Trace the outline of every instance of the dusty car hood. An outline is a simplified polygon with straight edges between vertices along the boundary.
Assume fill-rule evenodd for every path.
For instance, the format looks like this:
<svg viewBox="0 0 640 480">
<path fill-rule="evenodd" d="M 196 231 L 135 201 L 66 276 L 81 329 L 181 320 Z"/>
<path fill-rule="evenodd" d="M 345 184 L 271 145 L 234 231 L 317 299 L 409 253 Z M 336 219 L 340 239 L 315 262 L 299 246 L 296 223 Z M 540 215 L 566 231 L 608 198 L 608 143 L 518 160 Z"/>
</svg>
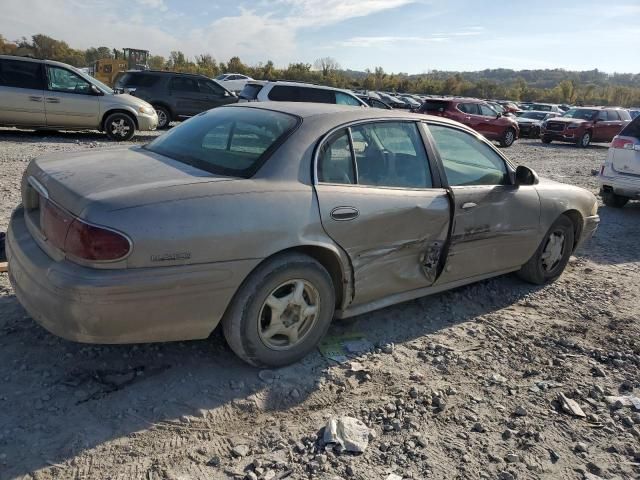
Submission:
<svg viewBox="0 0 640 480">
<path fill-rule="evenodd" d="M 230 177 L 218 176 L 138 147 L 122 147 L 99 150 L 75 152 L 62 152 L 38 158 L 32 161 L 25 174 L 33 177 L 45 187 L 51 199 L 76 215 L 80 215 L 88 203 L 109 201 L 119 197 L 129 197 L 133 194 L 140 196 L 152 190 L 178 188 L 200 183 L 234 180 Z"/>
</svg>

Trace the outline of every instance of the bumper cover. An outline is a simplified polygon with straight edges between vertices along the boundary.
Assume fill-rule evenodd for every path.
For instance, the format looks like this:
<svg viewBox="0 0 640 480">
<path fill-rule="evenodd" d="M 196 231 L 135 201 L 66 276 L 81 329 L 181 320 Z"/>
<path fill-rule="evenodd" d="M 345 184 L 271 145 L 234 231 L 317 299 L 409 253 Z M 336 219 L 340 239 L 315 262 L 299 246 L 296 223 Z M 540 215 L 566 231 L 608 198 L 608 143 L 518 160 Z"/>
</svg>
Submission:
<svg viewBox="0 0 640 480">
<path fill-rule="evenodd" d="M 636 175 L 619 174 L 614 176 L 599 176 L 598 179 L 601 187 L 610 187 L 615 194 L 634 199 L 640 199 L 640 176 Z"/>
<path fill-rule="evenodd" d="M 580 238 L 576 246 L 576 249 L 581 246 L 589 240 L 594 236 L 600 223 L 600 218 L 598 214 L 593 216 L 589 216 L 584 219 L 583 227 Z"/>
<path fill-rule="evenodd" d="M 18 300 L 38 323 L 54 334 L 70 340 L 89 343 L 132 343 L 183 340 L 206 338 L 218 324 L 235 292 L 248 273 L 259 263 L 257 259 L 199 265 L 114 270 L 86 268 L 65 260 L 56 262 L 44 253 L 33 239 L 26 226 L 21 208 L 12 214 L 6 242 L 9 276 Z"/>
</svg>

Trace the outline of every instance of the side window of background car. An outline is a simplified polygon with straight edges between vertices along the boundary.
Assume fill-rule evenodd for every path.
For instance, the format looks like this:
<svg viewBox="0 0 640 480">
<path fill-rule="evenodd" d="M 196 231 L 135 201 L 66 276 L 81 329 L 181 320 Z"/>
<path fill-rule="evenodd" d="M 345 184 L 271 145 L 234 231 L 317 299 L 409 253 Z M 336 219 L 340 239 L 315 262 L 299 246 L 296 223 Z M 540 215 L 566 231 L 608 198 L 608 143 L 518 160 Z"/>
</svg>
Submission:
<svg viewBox="0 0 640 480">
<path fill-rule="evenodd" d="M 318 182 L 342 184 L 355 184 L 355 175 L 352 155 L 347 130 L 341 130 L 336 133 L 327 141 L 322 146 L 318 156 Z"/>
<path fill-rule="evenodd" d="M 597 119 L 601 121 L 607 121 L 607 113 L 605 110 L 601 110 L 598 114 Z"/>
<path fill-rule="evenodd" d="M 171 89 L 178 92 L 198 93 L 199 91 L 197 83 L 194 79 L 190 78 L 182 77 L 174 77 L 171 81 Z"/>
<path fill-rule="evenodd" d="M 461 103 L 463 104 L 459 104 L 458 109 L 460 110 L 464 113 L 475 115 L 479 115 L 480 113 L 477 104 L 469 103 Z"/>
<path fill-rule="evenodd" d="M 85 95 L 90 93 L 90 84 L 80 76 L 69 70 L 59 67 L 47 66 L 48 86 L 48 90 L 68 93 L 85 94 Z"/>
<path fill-rule="evenodd" d="M 290 86 L 282 85 L 275 85 L 268 94 L 268 98 L 273 101 L 300 101 L 299 88 Z"/>
<path fill-rule="evenodd" d="M 333 91 L 324 89 L 300 87 L 299 90 L 299 101 L 303 102 L 318 103 L 326 103 L 331 104 L 335 103 L 335 96 Z"/>
<path fill-rule="evenodd" d="M 607 110 L 607 120 L 610 121 L 618 121 L 621 119 L 620 118 L 617 111 L 615 110 Z"/>
<path fill-rule="evenodd" d="M 342 92 L 335 92 L 336 105 L 337 104 L 349 105 L 356 106 L 361 106 L 361 103 L 351 96 Z"/>
<path fill-rule="evenodd" d="M 34 62 L 29 62 L 9 60 L 0 60 L 0 86 L 29 89 L 43 89 L 41 70 L 41 64 Z"/>
<path fill-rule="evenodd" d="M 220 96 L 223 95 L 224 90 L 216 84 L 214 82 L 203 79 L 198 80 L 199 91 L 204 94 Z"/>
<path fill-rule="evenodd" d="M 484 116 L 492 117 L 496 118 L 497 112 L 495 111 L 490 107 L 486 105 L 481 104 L 477 106 L 479 106 L 481 115 Z"/>
<path fill-rule="evenodd" d="M 416 124 L 412 122 L 380 122 L 361 125 L 351 128 L 358 175 L 358 184 L 376 186 L 415 188 L 427 188 L 433 186 L 425 148 Z"/>
<path fill-rule="evenodd" d="M 486 144 L 469 133 L 453 128 L 429 124 L 429 129 L 433 137 L 444 167 L 448 182 L 452 186 L 485 185 L 504 185 L 509 184 L 508 172 L 504 160 Z"/>
</svg>

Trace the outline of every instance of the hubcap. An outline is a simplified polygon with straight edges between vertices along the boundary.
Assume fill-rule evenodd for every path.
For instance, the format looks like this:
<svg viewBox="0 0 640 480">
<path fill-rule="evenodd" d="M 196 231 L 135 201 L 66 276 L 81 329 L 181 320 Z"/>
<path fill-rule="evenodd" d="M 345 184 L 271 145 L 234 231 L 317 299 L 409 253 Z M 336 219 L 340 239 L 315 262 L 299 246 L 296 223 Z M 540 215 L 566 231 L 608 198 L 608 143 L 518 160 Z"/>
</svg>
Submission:
<svg viewBox="0 0 640 480">
<path fill-rule="evenodd" d="M 582 142 L 583 146 L 587 146 L 589 144 L 590 140 L 590 136 L 588 133 L 584 135 L 583 138 Z"/>
<path fill-rule="evenodd" d="M 551 234 L 543 251 L 541 257 L 542 265 L 545 271 L 550 272 L 557 266 L 562 258 L 563 254 L 565 239 L 564 232 L 558 231 Z"/>
<path fill-rule="evenodd" d="M 316 288 L 306 280 L 295 279 L 286 282 L 274 289 L 267 297 L 260 311 L 258 329 L 259 337 L 268 348 L 275 350 L 288 350 L 301 342 L 311 330 L 318 317 L 320 296 Z"/>
<path fill-rule="evenodd" d="M 124 119 L 120 119 L 112 122 L 111 125 L 111 130 L 114 135 L 117 135 L 125 138 L 130 130 L 130 126 L 126 123 Z"/>
<path fill-rule="evenodd" d="M 505 143 L 510 144 L 513 142 L 514 136 L 513 132 L 512 131 L 508 131 L 506 134 L 505 139 Z"/>
<path fill-rule="evenodd" d="M 167 117 L 166 113 L 162 110 L 156 110 L 156 111 L 158 118 L 158 124 L 160 127 L 164 127 L 167 123 Z"/>
</svg>

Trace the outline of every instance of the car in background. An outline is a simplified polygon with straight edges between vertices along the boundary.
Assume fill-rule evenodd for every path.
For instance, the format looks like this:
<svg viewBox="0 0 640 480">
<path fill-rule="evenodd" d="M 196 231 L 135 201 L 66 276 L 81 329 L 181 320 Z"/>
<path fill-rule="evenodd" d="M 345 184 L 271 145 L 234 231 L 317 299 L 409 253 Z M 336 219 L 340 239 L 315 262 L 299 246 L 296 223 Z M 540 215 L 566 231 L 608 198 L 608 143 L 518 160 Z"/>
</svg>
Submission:
<svg viewBox="0 0 640 480">
<path fill-rule="evenodd" d="M 559 113 L 553 112 L 527 110 L 520 113 L 516 118 L 520 131 L 520 137 L 522 138 L 526 137 L 531 138 L 539 138 L 541 130 L 542 124 L 545 120 L 561 115 Z"/>
<path fill-rule="evenodd" d="M 505 111 L 505 112 L 515 114 L 520 111 L 520 109 L 515 103 L 508 101 L 500 101 L 496 102 L 498 103 L 502 106 Z"/>
<path fill-rule="evenodd" d="M 388 93 L 382 92 L 376 92 L 380 98 L 384 102 L 394 109 L 410 109 L 411 107 L 405 102 Z"/>
<path fill-rule="evenodd" d="M 440 99 L 432 98 L 425 101 L 416 112 L 429 115 L 433 115 L 448 118 L 459 122 L 472 128 L 491 140 L 498 141 L 502 147 L 510 147 L 519 136 L 519 130 L 518 123 L 512 118 L 500 114 L 485 102 L 481 100 L 470 98 L 456 98 Z"/>
<path fill-rule="evenodd" d="M 629 113 L 632 119 L 634 119 L 639 116 L 640 116 L 640 108 L 631 108 L 630 110 L 629 108 Z"/>
<path fill-rule="evenodd" d="M 415 109 L 419 108 L 422 102 L 421 102 L 417 100 L 411 96 L 404 95 L 400 95 L 398 98 L 409 106 L 409 109 Z"/>
<path fill-rule="evenodd" d="M 555 140 L 573 143 L 580 147 L 585 148 L 592 142 L 610 142 L 631 120 L 629 112 L 621 108 L 597 107 L 577 107 L 569 110 L 560 116 L 543 122 L 541 130 L 541 136 L 542 142 L 548 144 Z"/>
<path fill-rule="evenodd" d="M 320 103 L 348 105 L 362 107 L 370 106 L 351 92 L 346 90 L 331 87 L 299 82 L 251 80 L 247 82 L 245 86 L 239 95 L 240 102 L 252 102 L 275 101 Z"/>
<path fill-rule="evenodd" d="M 219 324 L 232 350 L 251 365 L 277 367 L 295 362 L 315 349 L 335 318 L 348 318 L 401 302 L 513 272 L 532 284 L 549 284 L 561 275 L 574 251 L 597 230 L 597 198 L 585 189 L 539 178 L 531 168 L 513 165 L 501 152 L 473 130 L 450 120 L 394 111 L 336 105 L 258 102 L 226 106 L 203 113 L 141 147 L 62 152 L 30 161 L 22 184 L 22 204 L 13 212 L 6 237 L 9 278 L 17 298 L 36 322 L 55 334 L 71 340 L 90 343 L 131 343 L 205 339 Z"/>
<path fill-rule="evenodd" d="M 158 117 L 152 106 L 139 98 L 124 94 L 118 94 L 110 88 L 94 78 L 69 65 L 59 62 L 4 55 L 0 55 L 0 126 L 7 126 L 51 130 L 99 130 L 105 132 L 111 140 L 122 141 L 131 139 L 136 131 L 155 130 L 158 123 Z"/>
<path fill-rule="evenodd" d="M 556 104 L 537 103 L 533 103 L 528 106 L 527 110 L 542 111 L 553 112 L 562 114 L 566 110 L 563 110 L 560 106 Z"/>
<path fill-rule="evenodd" d="M 214 78 L 215 80 L 224 86 L 228 90 L 236 93 L 240 92 L 248 81 L 253 80 L 253 78 L 242 74 L 232 73 L 226 73 Z"/>
<path fill-rule="evenodd" d="M 159 129 L 169 128 L 170 122 L 189 118 L 209 109 L 237 102 L 238 98 L 234 94 L 218 83 L 203 75 L 163 71 L 146 70 L 142 71 L 133 70 L 119 73 L 114 81 L 114 88 L 121 91 L 126 92 L 151 104 L 157 113 Z"/>
<path fill-rule="evenodd" d="M 605 161 L 601 168 L 598 180 L 601 187 L 600 194 L 605 205 L 621 209 L 631 199 L 640 199 L 640 116 L 638 116 L 624 128 L 618 135 L 614 137 Z"/>
<path fill-rule="evenodd" d="M 370 95 L 360 94 L 356 94 L 357 97 L 368 105 L 373 108 L 388 109 L 393 109 L 378 97 L 376 97 Z"/>
</svg>

